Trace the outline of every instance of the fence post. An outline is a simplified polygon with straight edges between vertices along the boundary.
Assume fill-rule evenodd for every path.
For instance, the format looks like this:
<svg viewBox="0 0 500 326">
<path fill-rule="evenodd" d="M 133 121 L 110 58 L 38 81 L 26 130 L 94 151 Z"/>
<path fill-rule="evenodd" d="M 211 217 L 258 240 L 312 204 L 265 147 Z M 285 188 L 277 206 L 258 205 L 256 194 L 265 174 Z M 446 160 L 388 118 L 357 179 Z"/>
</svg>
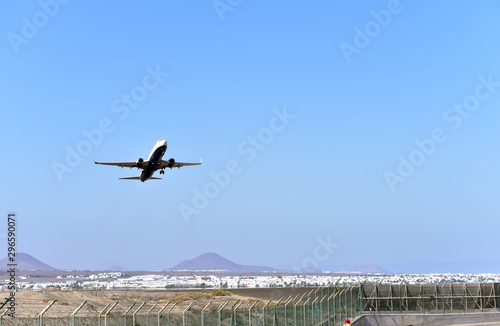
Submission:
<svg viewBox="0 0 500 326">
<path fill-rule="evenodd" d="M 363 314 L 363 308 L 364 310 L 363 303 L 363 291 L 364 293 L 363 287 L 365 282 L 359 284 L 358 294 L 359 302 L 359 310 L 360 314 Z"/>
<path fill-rule="evenodd" d="M 204 326 L 204 313 L 206 309 L 210 306 L 213 301 L 212 299 L 202 310 L 201 313 L 201 326 Z"/>
<path fill-rule="evenodd" d="M 136 326 L 136 320 L 135 316 L 140 309 L 144 306 L 146 302 L 143 302 L 139 307 L 133 314 L 133 326 Z"/>
<path fill-rule="evenodd" d="M 157 314 L 158 326 L 160 326 L 160 315 L 163 310 L 169 305 L 171 301 L 169 300 L 160 310 Z"/>
<path fill-rule="evenodd" d="M 0 326 L 1 326 L 2 322 L 2 319 L 5 314 L 10 310 L 6 309 L 0 316 Z"/>
<path fill-rule="evenodd" d="M 296 312 L 297 306 L 301 301 L 305 294 L 306 293 L 304 293 L 297 302 L 297 303 L 294 304 L 294 326 L 297 326 L 297 319 Z"/>
<path fill-rule="evenodd" d="M 100 318 L 102 314 L 103 313 L 104 313 L 111 304 L 112 303 L 108 303 L 103 310 L 99 312 L 98 317 L 98 326 L 101 326 L 101 323 Z"/>
<path fill-rule="evenodd" d="M 286 300 L 284 308 L 284 317 L 285 321 L 284 325 L 287 326 L 287 305 L 291 302 L 293 302 L 294 298 L 293 299 L 290 295 L 289 298 Z M 296 298 L 298 296 L 297 294 Z"/>
<path fill-rule="evenodd" d="M 218 325 L 221 326 L 221 311 L 228 303 L 227 299 L 226 301 L 225 301 L 219 306 L 218 311 Z"/>
<path fill-rule="evenodd" d="M 233 318 L 234 308 L 240 301 L 241 300 L 237 300 L 231 307 L 230 314 L 231 312 L 230 321 L 230 325 L 233 326 Z"/>
<path fill-rule="evenodd" d="M 493 289 L 494 303 L 494 307 L 495 309 L 498 308 L 497 302 L 498 304 L 497 295 L 497 291 L 495 289 L 495 283 L 492 284 Z"/>
<path fill-rule="evenodd" d="M 107 326 L 107 317 L 108 313 L 110 313 L 113 308 L 117 305 L 119 301 L 116 301 L 114 305 L 108 310 L 104 316 L 104 325 Z"/>
<path fill-rule="evenodd" d="M 242 305 L 243 301 L 244 300 L 238 300 L 240 301 L 236 306 L 234 309 L 234 326 L 237 326 L 237 309 Z M 244 317 L 243 318 L 244 320 Z"/>
<path fill-rule="evenodd" d="M 277 321 L 277 306 L 279 305 L 283 298 L 280 298 L 274 307 L 274 313 L 273 322 L 273 326 L 276 326 L 278 322 Z"/>
<path fill-rule="evenodd" d="M 309 302 L 311 298 L 309 296 L 308 299 L 304 302 L 303 309 L 303 325 L 305 326 L 306 324 L 306 306 L 308 302 Z"/>
<path fill-rule="evenodd" d="M 249 326 L 251 326 L 251 310 L 254 305 L 258 302 L 261 302 L 259 301 L 255 301 L 249 308 Z"/>
<path fill-rule="evenodd" d="M 256 325 L 258 325 L 258 320 L 257 322 L 258 314 L 258 306 L 263 300 L 264 299 L 260 299 L 255 306 L 255 310 L 254 308 L 255 313 L 255 317 L 254 317 Z"/>
<path fill-rule="evenodd" d="M 331 317 L 332 317 L 332 314 L 330 312 L 330 300 L 332 300 L 335 294 L 333 294 L 335 293 L 331 294 L 327 300 L 327 315 L 328 325 L 329 325 Z M 333 313 L 334 315 L 334 312 Z"/>
<path fill-rule="evenodd" d="M 58 299 L 54 299 L 38 316 L 39 326 L 43 326 L 43 317 L 44 313 L 50 309 L 50 308 L 57 300 Z"/>
<path fill-rule="evenodd" d="M 147 326 L 149 326 L 149 315 L 152 310 L 156 307 L 158 303 L 156 303 L 151 307 L 152 308 L 148 310 L 147 315 Z"/>
<path fill-rule="evenodd" d="M 333 311 L 333 321 L 334 325 L 335 325 L 337 313 L 336 308 L 336 298 L 338 293 L 337 291 L 333 297 L 333 301 L 332 299 L 333 307 L 332 305 Z"/>
<path fill-rule="evenodd" d="M 350 289 L 350 309 L 349 307 L 350 315 L 351 320 L 353 317 L 353 308 L 352 310 L 353 304 L 353 288 L 355 287 L 351 286 Z"/>
<path fill-rule="evenodd" d="M 80 306 L 71 314 L 70 319 L 70 324 L 71 326 L 75 326 L 74 318 L 76 313 L 80 310 L 87 301 L 86 299 L 81 305 L 80 303 Z M 1 326 L 1 320 L 0 322 L 0 326 Z"/>
<path fill-rule="evenodd" d="M 170 313 L 173 308 L 177 305 L 177 302 L 175 302 L 169 309 L 167 313 L 167 325 L 169 326 L 170 324 Z"/>
<path fill-rule="evenodd" d="M 314 321 L 315 319 L 315 312 L 314 305 L 315 307 L 315 302 L 318 301 L 318 297 L 314 297 L 316 298 L 312 301 L 311 306 L 311 325 L 315 325 Z"/>
<path fill-rule="evenodd" d="M 8 302 L 10 301 L 10 297 L 8 298 L 6 298 L 4 302 L 0 305 L 0 309 L 2 309 L 7 303 Z M 0 326 L 1 326 L 2 322 L 2 319 L 5 314 L 10 310 L 8 309 L 6 309 L 0 316 Z"/>
<path fill-rule="evenodd" d="M 246 317 L 245 319 L 246 314 L 245 312 L 247 308 L 250 304 L 251 303 L 251 299 L 249 299 L 247 303 L 244 307 L 243 318 L 243 326 L 246 326 Z"/>
<path fill-rule="evenodd" d="M 480 297 L 479 299 L 481 307 L 481 312 L 485 311 L 484 310 L 483 308 L 484 308 L 483 302 L 484 286 L 485 283 L 479 283 L 479 293 Z"/>
<path fill-rule="evenodd" d="M 10 301 L 10 297 L 4 299 L 6 300 L 0 305 L 0 309 L 1 309 Z"/>
<path fill-rule="evenodd" d="M 183 312 L 183 326 L 188 326 L 188 313 L 189 311 L 196 302 L 197 301 L 192 301 L 186 308 Z"/>
<path fill-rule="evenodd" d="M 323 321 L 323 302 L 328 296 L 328 294 L 327 294 L 320 300 L 319 311 L 319 320 L 321 324 Z"/>
<path fill-rule="evenodd" d="M 125 326 L 127 326 L 127 313 L 133 308 L 136 303 L 135 302 L 130 306 L 131 307 L 127 309 L 124 315 L 125 322 Z"/>
<path fill-rule="evenodd" d="M 266 311 L 267 307 L 269 304 L 273 299 L 272 298 L 264 305 L 263 310 L 263 326 L 265 326 L 266 322 Z"/>
<path fill-rule="evenodd" d="M 340 292 L 339 297 L 339 309 L 340 307 L 339 315 L 339 319 L 342 323 L 342 317 L 343 319 L 342 314 L 343 310 L 342 301 L 342 296 L 344 293 L 345 289 L 344 289 Z"/>
</svg>

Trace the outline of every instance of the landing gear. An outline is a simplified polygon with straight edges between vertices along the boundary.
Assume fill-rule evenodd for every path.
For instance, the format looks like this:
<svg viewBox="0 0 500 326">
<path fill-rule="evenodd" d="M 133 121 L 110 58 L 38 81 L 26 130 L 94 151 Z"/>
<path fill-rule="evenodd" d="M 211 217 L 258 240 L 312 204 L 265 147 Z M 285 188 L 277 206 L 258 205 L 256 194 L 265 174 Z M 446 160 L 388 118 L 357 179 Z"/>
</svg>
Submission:
<svg viewBox="0 0 500 326">
<path fill-rule="evenodd" d="M 163 174 L 166 172 L 164 170 L 159 170 L 161 171 L 158 173 Z"/>
</svg>

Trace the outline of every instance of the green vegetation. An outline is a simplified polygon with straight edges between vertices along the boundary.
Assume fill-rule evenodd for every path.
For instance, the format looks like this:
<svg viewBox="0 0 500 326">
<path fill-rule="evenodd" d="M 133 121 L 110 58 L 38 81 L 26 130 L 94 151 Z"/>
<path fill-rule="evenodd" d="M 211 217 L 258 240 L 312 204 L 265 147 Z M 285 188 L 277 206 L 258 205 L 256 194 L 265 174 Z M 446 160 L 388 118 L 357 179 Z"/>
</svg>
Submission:
<svg viewBox="0 0 500 326">
<path fill-rule="evenodd" d="M 225 289 L 213 289 L 211 292 L 212 295 L 215 296 L 231 296 L 232 294 L 228 291 Z"/>
<path fill-rule="evenodd" d="M 209 298 L 210 298 L 210 294 L 202 292 L 179 292 L 174 295 L 173 301 L 177 301 L 181 302 L 188 301 L 198 301 L 205 300 Z"/>
</svg>

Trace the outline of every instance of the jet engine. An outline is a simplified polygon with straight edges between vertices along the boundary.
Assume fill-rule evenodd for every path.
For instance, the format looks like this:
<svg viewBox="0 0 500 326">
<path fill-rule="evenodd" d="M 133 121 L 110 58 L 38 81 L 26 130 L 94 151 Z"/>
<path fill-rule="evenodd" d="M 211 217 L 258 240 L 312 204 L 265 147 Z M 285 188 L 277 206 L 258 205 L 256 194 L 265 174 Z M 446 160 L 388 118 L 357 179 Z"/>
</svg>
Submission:
<svg viewBox="0 0 500 326">
<path fill-rule="evenodd" d="M 143 164 L 144 161 L 143 158 L 139 158 L 136 163 L 137 167 L 140 168 Z"/>
<path fill-rule="evenodd" d="M 169 168 L 172 168 L 174 163 L 175 163 L 175 159 L 173 158 L 172 158 L 168 160 L 169 164 L 168 165 Z"/>
</svg>

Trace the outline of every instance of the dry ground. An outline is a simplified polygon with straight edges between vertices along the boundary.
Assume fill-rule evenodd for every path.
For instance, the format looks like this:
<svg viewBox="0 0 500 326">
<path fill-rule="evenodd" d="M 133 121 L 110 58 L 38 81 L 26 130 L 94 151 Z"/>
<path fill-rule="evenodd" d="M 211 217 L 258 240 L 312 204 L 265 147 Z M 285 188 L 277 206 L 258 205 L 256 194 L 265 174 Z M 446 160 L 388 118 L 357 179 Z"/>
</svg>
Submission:
<svg viewBox="0 0 500 326">
<path fill-rule="evenodd" d="M 165 312 L 171 307 L 174 302 L 178 302 L 171 313 L 180 313 L 193 301 L 197 301 L 191 310 L 199 311 L 212 300 L 209 310 L 215 310 L 227 299 L 231 305 L 238 300 L 249 301 L 250 297 L 228 293 L 216 293 L 211 290 L 199 291 L 185 291 L 187 292 L 162 290 L 156 291 L 132 290 L 107 290 L 63 291 L 59 290 L 31 291 L 26 290 L 16 293 L 15 300 L 16 317 L 27 317 L 34 318 L 48 305 L 55 299 L 57 300 L 44 316 L 48 318 L 53 317 L 63 317 L 70 316 L 77 307 L 85 300 L 88 301 L 77 314 L 78 317 L 97 316 L 109 304 L 118 303 L 109 316 L 123 315 L 132 304 L 137 303 L 130 311 L 130 316 L 143 302 L 147 302 L 137 315 L 145 314 L 157 303 L 151 314 L 156 314 L 167 302 L 171 301 Z M 2 301 L 10 294 L 2 291 L 1 296 Z M 7 304 L 1 311 L 5 311 Z"/>
</svg>

